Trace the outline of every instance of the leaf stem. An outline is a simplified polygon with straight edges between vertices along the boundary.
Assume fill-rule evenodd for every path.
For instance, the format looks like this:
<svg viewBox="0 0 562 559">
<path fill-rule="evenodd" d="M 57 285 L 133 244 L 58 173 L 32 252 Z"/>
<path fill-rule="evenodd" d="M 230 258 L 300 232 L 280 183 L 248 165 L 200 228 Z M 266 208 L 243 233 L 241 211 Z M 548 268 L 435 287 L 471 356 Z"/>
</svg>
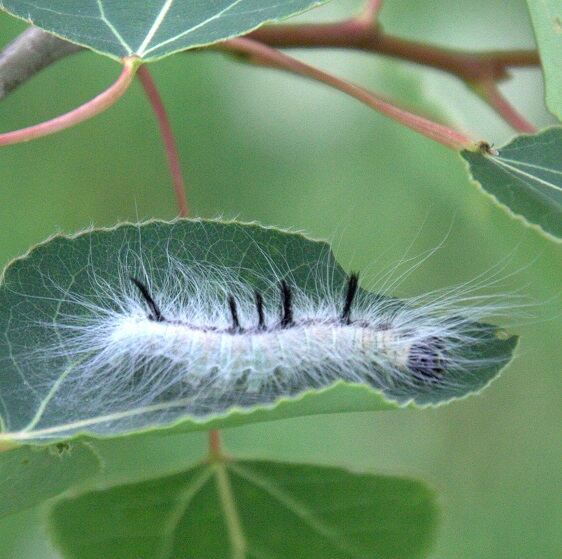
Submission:
<svg viewBox="0 0 562 559">
<path fill-rule="evenodd" d="M 164 105 L 152 78 L 146 66 L 144 65 L 138 69 L 137 76 L 144 90 L 155 115 L 160 131 L 161 136 L 165 149 L 166 157 L 173 185 L 174 193 L 178 208 L 180 217 L 187 217 L 188 213 L 188 207 L 185 189 L 185 184 L 181 170 L 177 148 L 173 133 Z"/>
<path fill-rule="evenodd" d="M 474 84 L 473 88 L 478 95 L 485 101 L 511 126 L 516 130 L 523 133 L 535 133 L 538 129 L 525 119 L 509 102 L 503 95 L 494 81 L 490 80 L 486 80 Z"/>
<path fill-rule="evenodd" d="M 285 70 L 324 83 L 349 95 L 386 116 L 439 143 L 454 150 L 473 149 L 476 142 L 458 132 L 401 108 L 355 84 L 343 80 L 295 59 L 277 50 L 249 38 L 236 38 L 218 44 L 216 48 L 246 55 L 250 62 Z"/>
<path fill-rule="evenodd" d="M 362 21 L 369 24 L 373 24 L 381 8 L 382 8 L 383 0 L 366 0 L 365 4 L 361 13 L 356 17 L 357 21 Z"/>
<path fill-rule="evenodd" d="M 209 457 L 213 460 L 222 459 L 222 453 L 220 441 L 220 434 L 219 430 L 208 430 L 208 443 Z"/>
<path fill-rule="evenodd" d="M 123 96 L 130 85 L 140 64 L 139 59 L 135 57 L 124 58 L 122 72 L 116 81 L 107 89 L 89 101 L 71 111 L 47 121 L 18 130 L 0 134 L 0 146 L 9 145 L 28 141 L 58 132 L 76 125 L 106 110 Z"/>
</svg>

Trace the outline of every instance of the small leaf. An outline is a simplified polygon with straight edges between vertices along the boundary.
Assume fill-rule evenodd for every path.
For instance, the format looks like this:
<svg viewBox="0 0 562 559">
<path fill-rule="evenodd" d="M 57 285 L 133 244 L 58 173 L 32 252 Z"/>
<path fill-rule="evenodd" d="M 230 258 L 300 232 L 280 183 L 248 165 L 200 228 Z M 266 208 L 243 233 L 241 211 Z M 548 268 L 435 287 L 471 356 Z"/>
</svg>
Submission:
<svg viewBox="0 0 562 559">
<path fill-rule="evenodd" d="M 546 92 L 546 104 L 552 113 L 562 120 L 562 2 L 558 0 L 527 0 L 528 7 L 530 12 L 545 78 Z"/>
<path fill-rule="evenodd" d="M 470 370 L 446 369 L 442 380 L 414 373 L 404 364 L 394 373 L 383 365 L 390 359 L 409 359 L 409 346 L 396 353 L 403 340 L 389 328 L 390 321 L 399 320 L 409 334 L 412 320 L 425 321 L 425 314 L 396 300 L 359 289 L 355 297 L 355 322 L 346 325 L 341 318 L 349 278 L 335 260 L 327 244 L 275 229 L 232 222 L 179 220 L 172 223 L 156 222 L 88 232 L 72 238 L 55 237 L 7 267 L 0 290 L 0 409 L 4 426 L 0 443 L 57 440 L 80 433 L 98 436 L 112 436 L 159 427 L 187 430 L 215 428 L 320 413 L 393 409 L 413 402 L 421 405 L 442 403 L 483 389 L 511 359 L 516 341 L 493 326 L 460 320 L 457 307 L 448 320 L 463 327 L 454 331 L 453 345 L 466 338 L 471 342 L 453 357 L 470 364 Z M 257 326 L 256 291 L 262 294 L 266 332 Z M 447 328 L 447 321 L 430 318 L 428 344 L 433 345 L 436 328 Z M 361 316 L 382 322 L 379 329 L 363 333 Z M 234 301 L 242 331 L 233 330 L 228 301 Z M 280 310 L 288 305 L 294 324 L 284 328 Z M 283 277 L 293 301 L 284 301 L 280 291 Z M 139 277 L 151 287 L 138 291 Z M 372 361 L 364 357 L 367 350 L 375 353 Z M 418 355 L 423 372 L 425 355 Z"/>
<path fill-rule="evenodd" d="M 99 461 L 96 455 L 87 445 L 80 443 L 74 444 L 61 443 L 52 446 L 35 448 L 24 447 L 9 451 L 0 452 L 0 518 L 26 509 L 38 504 L 63 492 L 97 473 L 99 466 Z"/>
<path fill-rule="evenodd" d="M 0 0 L 0 8 L 62 38 L 81 45 L 116 59 L 134 55 L 146 61 L 158 59 L 179 51 L 207 45 L 245 33 L 267 22 L 272 22 L 286 18 L 321 4 L 328 0 L 215 0 L 211 1 L 179 0 L 90 0 L 77 2 L 65 0 Z"/>
<path fill-rule="evenodd" d="M 527 225 L 537 228 L 550 238 L 559 241 L 562 237 L 562 127 L 551 127 L 533 135 L 520 135 L 503 147 L 497 150 L 498 155 L 483 152 L 462 151 L 461 155 L 468 162 L 471 176 L 494 200 L 511 214 L 517 216 Z"/>
<path fill-rule="evenodd" d="M 59 501 L 51 511 L 51 526 L 54 540 L 67 559 L 97 559 L 101 557 L 120 559 L 146 558 L 221 559 L 228 557 L 236 559 L 262 558 L 289 559 L 412 559 L 426 556 L 429 546 L 435 535 L 436 507 L 433 494 L 421 482 L 397 478 L 351 473 L 341 469 L 316 466 L 250 461 L 228 461 L 205 464 L 172 476 L 88 493 Z"/>
</svg>

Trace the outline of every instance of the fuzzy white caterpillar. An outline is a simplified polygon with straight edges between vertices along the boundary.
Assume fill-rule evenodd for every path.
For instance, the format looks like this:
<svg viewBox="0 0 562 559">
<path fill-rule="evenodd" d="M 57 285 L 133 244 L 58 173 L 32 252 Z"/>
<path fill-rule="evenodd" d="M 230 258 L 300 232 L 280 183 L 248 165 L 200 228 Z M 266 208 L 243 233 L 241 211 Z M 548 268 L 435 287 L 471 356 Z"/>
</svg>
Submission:
<svg viewBox="0 0 562 559">
<path fill-rule="evenodd" d="M 482 387 L 508 359 L 505 351 L 494 346 L 501 334 L 496 327 L 476 322 L 498 307 L 478 298 L 468 287 L 403 301 L 361 290 L 356 274 L 342 277 L 329 252 L 309 269 L 305 281 L 295 279 L 289 263 L 284 271 L 258 247 L 269 269 L 251 283 L 242 277 L 241 268 L 192 261 L 187 262 L 165 246 L 156 260 L 124 243 L 114 261 L 113 280 L 108 282 L 105 270 L 89 258 L 81 270 L 81 288 L 74 292 L 71 285 L 61 286 L 52 275 L 38 274 L 49 292 L 48 302 L 56 307 L 56 318 L 34 317 L 35 328 L 49 339 L 17 353 L 12 342 L 10 358 L 28 382 L 27 365 L 33 363 L 34 376 L 28 387 L 37 393 L 37 410 L 23 430 L 47 429 L 60 421 L 61 409 L 67 422 L 88 425 L 88 417 L 115 417 L 133 410 L 152 410 L 164 418 L 173 409 L 199 418 L 232 408 L 266 404 L 313 389 L 330 386 L 337 381 L 365 384 L 385 392 L 388 398 L 403 402 L 411 400 L 424 404 L 461 396 Z M 42 374 L 37 362 L 48 363 L 50 372 L 56 362 L 57 374 Z M 27 294 L 27 300 L 36 296 L 41 307 L 48 297 Z M 463 298 L 478 303 L 463 308 Z"/>
</svg>

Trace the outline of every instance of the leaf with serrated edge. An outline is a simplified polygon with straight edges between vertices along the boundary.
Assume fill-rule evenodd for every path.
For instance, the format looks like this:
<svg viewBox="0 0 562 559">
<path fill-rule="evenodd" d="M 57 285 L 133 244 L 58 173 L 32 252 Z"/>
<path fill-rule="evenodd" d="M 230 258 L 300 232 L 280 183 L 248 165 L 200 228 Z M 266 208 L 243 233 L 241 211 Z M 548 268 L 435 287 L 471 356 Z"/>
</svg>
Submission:
<svg viewBox="0 0 562 559">
<path fill-rule="evenodd" d="M 470 173 L 475 182 L 503 208 L 513 216 L 522 220 L 525 224 L 538 230 L 552 240 L 558 241 L 562 240 L 562 127 L 551 127 L 532 135 L 520 135 L 504 146 L 497 149 L 497 155 L 483 152 L 462 151 L 461 155 L 468 163 Z"/>
<path fill-rule="evenodd" d="M 123 379 L 124 370 L 98 369 L 86 379 L 80 372 L 80 355 L 91 351 L 91 344 L 70 356 L 67 347 L 73 348 L 74 338 L 67 338 L 69 323 L 81 335 L 92 328 L 93 309 L 113 309 L 133 287 L 129 276 L 140 262 L 151 274 L 151 281 L 164 286 L 176 275 L 180 280 L 180 292 L 187 293 L 188 286 L 179 274 L 178 262 L 187 270 L 199 270 L 207 281 L 216 273 L 236 281 L 251 293 L 276 286 L 280 277 L 290 277 L 293 285 L 314 300 L 323 301 L 323 288 L 339 295 L 345 287 L 348 277 L 334 259 L 328 245 L 303 236 L 253 224 L 195 220 L 178 220 L 171 223 L 153 221 L 142 225 L 122 225 L 110 230 L 94 230 L 70 238 L 59 236 L 35 248 L 24 257 L 11 263 L 5 271 L 0 291 L 0 366 L 0 409 L 4 427 L 0 442 L 46 442 L 74 435 L 113 436 L 162 427 L 183 431 L 232 426 L 252 422 L 323 413 L 392 409 L 414 402 L 419 405 L 435 405 L 479 391 L 488 384 L 511 359 L 517 338 L 505 336 L 495 327 L 473 322 L 473 330 L 479 341 L 471 350 L 488 361 L 448 384 L 409 384 L 383 393 L 370 386 L 336 382 L 310 386 L 305 374 L 293 380 L 301 384 L 289 393 L 278 383 L 267 393 L 250 393 L 253 403 L 243 403 L 238 398 L 246 393 L 234 389 L 224 392 L 225 404 L 200 414 L 190 413 L 183 377 L 174 376 L 176 384 L 153 399 L 153 385 L 162 379 L 158 376 L 143 384 L 134 374 Z M 98 375 L 108 374 L 103 386 L 111 382 L 111 394 L 105 391 L 103 400 L 94 400 L 102 387 Z M 380 301 L 380 296 L 360 290 L 361 298 Z M 115 289 L 114 300 L 110 296 L 112 285 Z M 220 298 L 221 311 L 226 303 Z M 392 299 L 393 305 L 404 305 Z M 174 390 L 183 391 L 179 397 Z"/>
<path fill-rule="evenodd" d="M 50 525 L 54 541 L 67 559 L 175 557 L 186 559 L 236 558 L 349 559 L 412 559 L 425 557 L 435 534 L 437 515 L 433 493 L 420 482 L 406 479 L 353 473 L 337 468 L 269 462 L 225 460 L 204 464 L 171 476 L 92 492 L 59 501 L 51 511 Z"/>
<path fill-rule="evenodd" d="M 72 444 L 60 443 L 49 447 L 34 448 L 29 446 L 0 452 L 0 518 L 27 509 L 61 493 L 96 474 L 99 469 L 100 463 L 96 454 L 88 445 L 81 443 Z"/>
<path fill-rule="evenodd" d="M 552 113 L 562 120 L 562 2 L 558 0 L 527 0 L 539 52 L 545 80 L 546 92 L 546 104 Z"/>
<path fill-rule="evenodd" d="M 267 22 L 273 22 L 290 17 L 324 3 L 329 0 L 217 0 L 211 1 L 177 0 L 82 0 L 78 2 L 71 0 L 0 0 L 0 8 L 39 27 L 60 37 L 116 59 L 134 55 L 146 61 L 152 61 L 183 50 L 204 46 L 248 32 Z"/>
</svg>

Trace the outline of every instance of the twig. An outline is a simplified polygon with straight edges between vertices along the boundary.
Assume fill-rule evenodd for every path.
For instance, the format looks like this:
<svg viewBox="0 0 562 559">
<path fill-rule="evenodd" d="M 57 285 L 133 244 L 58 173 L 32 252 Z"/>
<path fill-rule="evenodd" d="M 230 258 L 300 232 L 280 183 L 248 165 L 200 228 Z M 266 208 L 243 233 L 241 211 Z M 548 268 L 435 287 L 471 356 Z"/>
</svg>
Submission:
<svg viewBox="0 0 562 559">
<path fill-rule="evenodd" d="M 356 49 L 393 57 L 438 69 L 455 75 L 464 81 L 471 82 L 487 79 L 499 80 L 507 77 L 507 67 L 537 66 L 540 62 L 537 51 L 527 50 L 467 52 L 448 49 L 395 37 L 384 33 L 380 27 L 355 19 L 340 22 L 323 24 L 288 24 L 262 27 L 246 36 L 275 48 L 323 48 Z"/>
<path fill-rule="evenodd" d="M 136 57 L 125 58 L 122 71 L 118 79 L 107 89 L 89 101 L 69 112 L 44 122 L 18 130 L 0 134 L 0 146 L 9 145 L 28 141 L 54 133 L 76 125 L 104 111 L 112 105 L 125 93 L 132 81 L 140 63 Z"/>
<path fill-rule="evenodd" d="M 185 185 L 181 170 L 176 144 L 170 123 L 164 106 L 156 87 L 146 66 L 142 66 L 138 69 L 137 76 L 143 87 L 157 120 L 161 135 L 165 148 L 166 156 L 172 180 L 175 196 L 179 211 L 179 217 L 186 217 L 188 214 L 188 208 L 185 190 Z"/>
<path fill-rule="evenodd" d="M 0 100 L 22 83 L 50 64 L 61 58 L 82 50 L 82 47 L 60 39 L 35 27 L 30 27 L 23 32 L 13 41 L 6 46 L 0 54 Z"/>
<path fill-rule="evenodd" d="M 487 80 L 474 85 L 474 89 L 482 99 L 486 101 L 506 122 L 516 130 L 523 133 L 535 133 L 538 129 L 527 121 L 508 101 L 501 93 L 495 82 Z"/>
<path fill-rule="evenodd" d="M 427 137 L 455 150 L 468 149 L 474 149 L 475 142 L 462 134 L 398 107 L 366 90 L 361 87 L 336 77 L 297 60 L 281 52 L 248 38 L 236 38 L 217 44 L 215 48 L 246 55 L 251 62 L 285 70 L 329 85 L 355 98 L 368 106 Z"/>
</svg>

